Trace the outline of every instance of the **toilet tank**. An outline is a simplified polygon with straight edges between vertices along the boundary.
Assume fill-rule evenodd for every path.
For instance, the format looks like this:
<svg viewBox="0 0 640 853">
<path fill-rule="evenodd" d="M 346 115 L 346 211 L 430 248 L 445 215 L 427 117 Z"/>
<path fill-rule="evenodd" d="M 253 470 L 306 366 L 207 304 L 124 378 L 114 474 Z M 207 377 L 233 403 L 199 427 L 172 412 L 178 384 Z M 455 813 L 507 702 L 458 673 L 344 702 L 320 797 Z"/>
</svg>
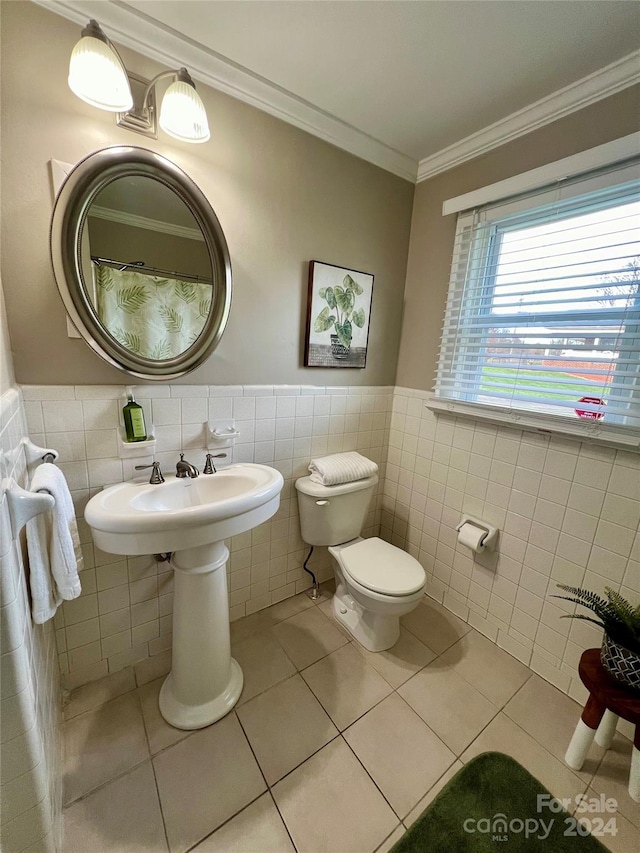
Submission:
<svg viewBox="0 0 640 853">
<path fill-rule="evenodd" d="M 361 533 L 378 479 L 377 474 L 367 478 L 353 482 L 331 486 L 326 486 L 313 482 L 309 476 L 296 480 L 295 485 L 297 491 L 302 539 L 310 545 L 322 545 L 327 546 L 341 544 L 358 537 Z"/>
</svg>

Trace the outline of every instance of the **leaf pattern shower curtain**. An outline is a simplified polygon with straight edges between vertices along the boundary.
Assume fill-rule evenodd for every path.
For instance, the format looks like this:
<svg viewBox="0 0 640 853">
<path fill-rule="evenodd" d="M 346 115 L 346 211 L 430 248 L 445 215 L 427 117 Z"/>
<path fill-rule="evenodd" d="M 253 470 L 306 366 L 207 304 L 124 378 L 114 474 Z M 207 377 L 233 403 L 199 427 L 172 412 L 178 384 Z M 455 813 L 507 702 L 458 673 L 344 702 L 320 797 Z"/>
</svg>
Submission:
<svg viewBox="0 0 640 853">
<path fill-rule="evenodd" d="M 120 270 L 100 265 L 95 270 L 98 314 L 104 325 L 117 340 L 135 354 L 152 359 L 167 359 L 178 355 L 190 347 L 200 335 L 209 313 L 213 287 L 209 284 L 185 281 L 148 275 L 135 270 Z"/>
</svg>

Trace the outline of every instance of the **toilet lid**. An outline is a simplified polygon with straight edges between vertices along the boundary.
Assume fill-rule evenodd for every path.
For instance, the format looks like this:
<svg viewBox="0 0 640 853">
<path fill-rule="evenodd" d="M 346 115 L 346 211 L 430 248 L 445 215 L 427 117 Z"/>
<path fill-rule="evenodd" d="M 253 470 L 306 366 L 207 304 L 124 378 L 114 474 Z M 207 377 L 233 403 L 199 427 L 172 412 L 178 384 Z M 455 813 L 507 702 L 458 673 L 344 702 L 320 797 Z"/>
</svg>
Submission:
<svg viewBox="0 0 640 853">
<path fill-rule="evenodd" d="M 408 595 L 418 591 L 425 583 L 425 572 L 419 562 L 406 552 L 379 538 L 375 537 L 361 540 L 340 550 L 340 559 L 345 570 L 353 579 L 366 588 L 379 593 L 396 596 Z"/>
</svg>

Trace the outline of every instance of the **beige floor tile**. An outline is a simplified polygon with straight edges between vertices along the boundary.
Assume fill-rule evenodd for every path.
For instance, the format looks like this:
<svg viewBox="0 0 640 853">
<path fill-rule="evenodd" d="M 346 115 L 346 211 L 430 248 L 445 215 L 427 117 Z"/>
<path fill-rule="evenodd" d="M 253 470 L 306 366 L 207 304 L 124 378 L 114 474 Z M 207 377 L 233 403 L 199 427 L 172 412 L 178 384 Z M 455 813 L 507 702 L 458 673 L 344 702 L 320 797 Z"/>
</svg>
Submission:
<svg viewBox="0 0 640 853">
<path fill-rule="evenodd" d="M 582 710 L 579 704 L 540 677 L 534 674 L 506 705 L 503 711 L 523 729 L 557 758 L 564 762 L 564 757 Z M 604 751 L 594 743 L 581 771 L 574 771 L 582 778 L 589 782 L 597 769 Z"/>
<path fill-rule="evenodd" d="M 367 853 L 376 850 L 397 826 L 398 819 L 342 738 L 337 738 L 278 783 L 271 791 L 298 853 Z"/>
<path fill-rule="evenodd" d="M 442 660 L 495 704 L 502 707 L 531 676 L 531 670 L 478 632 L 473 629 L 442 654 Z"/>
<path fill-rule="evenodd" d="M 238 643 L 257 634 L 269 629 L 271 626 L 271 621 L 265 617 L 264 611 L 260 611 L 232 622 L 230 624 L 230 634 L 232 643 Z"/>
<path fill-rule="evenodd" d="M 436 660 L 400 687 L 398 692 L 457 757 L 471 742 L 498 712 L 498 708 L 470 684 L 450 668 Z"/>
<path fill-rule="evenodd" d="M 276 625 L 273 630 L 274 634 L 298 669 L 302 669 L 322 658 L 344 645 L 348 642 L 346 638 L 316 606 L 303 612 Z"/>
<path fill-rule="evenodd" d="M 287 773 L 300 764 L 336 736 L 338 732 L 318 701 L 298 674 L 258 696 L 238 708 L 238 716 L 268 784 L 272 785 Z"/>
<path fill-rule="evenodd" d="M 394 831 L 376 850 L 375 853 L 388 853 L 392 848 L 402 837 L 406 831 L 404 825 L 400 824 Z"/>
<path fill-rule="evenodd" d="M 296 673 L 296 668 L 273 635 L 270 631 L 264 631 L 232 645 L 232 654 L 243 670 L 244 682 L 243 690 L 240 699 L 240 704 L 245 702 L 272 686 Z"/>
<path fill-rule="evenodd" d="M 265 783 L 235 714 L 231 713 L 215 724 L 194 734 L 156 756 L 153 761 L 170 849 L 173 853 L 181 853 L 208 835 L 265 791 Z"/>
<path fill-rule="evenodd" d="M 93 682 L 83 685 L 72 692 L 67 703 L 63 708 L 64 719 L 68 720 L 91 709 L 99 706 L 121 695 L 134 690 L 136 685 L 133 671 L 130 667 Z"/>
<path fill-rule="evenodd" d="M 561 761 L 553 756 L 502 712 L 488 726 L 461 756 L 461 760 L 465 763 L 475 756 L 487 751 L 497 751 L 511 756 L 524 767 L 556 797 L 573 799 L 586 789 L 586 784 Z"/>
<path fill-rule="evenodd" d="M 598 839 L 613 853 L 637 853 L 640 846 L 639 841 L 638 827 L 630 821 L 619 812 L 609 813 L 597 812 L 581 814 L 575 817 L 586 817 L 585 825 L 593 831 L 594 827 L 593 821 L 595 817 L 602 817 L 606 826 L 610 817 L 614 818 L 611 829 L 615 829 L 615 835 L 611 832 L 604 832 L 598 835 Z M 586 793 L 589 799 L 596 799 L 601 795 L 590 787 Z M 586 821 L 591 820 L 591 825 Z"/>
<path fill-rule="evenodd" d="M 426 598 L 415 610 L 401 618 L 401 624 L 437 654 L 440 654 L 455 643 L 472 628 L 441 605 L 431 599 Z"/>
<path fill-rule="evenodd" d="M 146 762 L 137 768 L 113 781 L 69 807 L 64 814 L 64 839 L 63 848 L 66 853 L 135 853 L 164 853 L 167 849 L 161 812 L 151 762 Z"/>
<path fill-rule="evenodd" d="M 617 800 L 619 812 L 640 829 L 640 804 L 634 802 L 629 795 L 628 790 L 632 746 L 631 742 L 617 733 L 611 748 L 606 751 L 599 767 L 591 783 L 591 787 L 600 794 L 604 794 Z"/>
<path fill-rule="evenodd" d="M 270 794 L 266 793 L 221 827 L 200 844 L 193 848 L 192 853 L 295 853 L 295 850 Z"/>
<path fill-rule="evenodd" d="M 193 733 L 192 732 L 178 729 L 165 722 L 160 713 L 158 702 L 159 691 L 166 678 L 162 677 L 138 689 L 142 710 L 143 718 L 151 754 L 154 755 L 163 749 L 174 744 Z"/>
<path fill-rule="evenodd" d="M 273 625 L 298 614 L 310 608 L 314 607 L 314 602 L 304 593 L 298 595 L 284 600 L 262 611 L 261 614 Z"/>
<path fill-rule="evenodd" d="M 67 721 L 63 726 L 65 749 L 64 788 L 65 802 L 69 803 L 149 758 L 149 754 L 138 695 L 132 692 Z"/>
<path fill-rule="evenodd" d="M 457 758 L 420 718 L 395 692 L 362 717 L 344 732 L 344 737 L 399 817 L 403 819 Z"/>
<path fill-rule="evenodd" d="M 439 779 L 411 811 L 404 820 L 404 824 L 408 828 L 416 821 L 444 788 L 464 766 L 458 759 Z"/>
<path fill-rule="evenodd" d="M 391 692 L 391 687 L 365 660 L 350 643 L 302 671 L 303 677 L 339 729 L 344 729 Z"/>
<path fill-rule="evenodd" d="M 367 650 L 358 643 L 353 644 L 355 648 L 363 654 L 367 662 L 376 669 L 391 686 L 395 689 L 428 664 L 436 657 L 435 653 L 421 642 L 407 630 L 401 628 L 400 637 L 394 647 L 386 651 L 374 653 Z"/>
</svg>

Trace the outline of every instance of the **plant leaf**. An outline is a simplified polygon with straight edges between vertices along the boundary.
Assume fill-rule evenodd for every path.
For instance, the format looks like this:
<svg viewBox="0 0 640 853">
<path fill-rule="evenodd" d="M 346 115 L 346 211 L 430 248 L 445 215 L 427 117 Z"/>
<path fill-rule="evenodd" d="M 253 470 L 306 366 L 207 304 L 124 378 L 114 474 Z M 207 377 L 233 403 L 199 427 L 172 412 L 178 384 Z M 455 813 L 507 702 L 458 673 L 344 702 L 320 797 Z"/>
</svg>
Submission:
<svg viewBox="0 0 640 853">
<path fill-rule="evenodd" d="M 158 311 L 164 322 L 165 327 L 168 332 L 176 333 L 182 331 L 183 321 L 183 317 L 174 309 L 169 306 L 160 305 Z"/>
<path fill-rule="evenodd" d="M 204 298 L 199 301 L 199 305 L 198 309 L 200 317 L 206 318 L 209 314 L 210 309 L 211 305 L 211 299 Z"/>
<path fill-rule="evenodd" d="M 363 287 L 350 275 L 348 274 L 344 277 L 343 284 L 346 288 L 353 290 L 354 294 L 359 295 L 363 294 Z"/>
<path fill-rule="evenodd" d="M 355 299 L 353 291 L 349 289 L 345 290 L 338 286 L 335 289 L 335 296 L 337 307 L 344 312 L 350 312 L 353 307 Z"/>
<path fill-rule="evenodd" d="M 344 347 L 349 348 L 351 343 L 352 335 L 352 326 L 348 319 L 342 325 L 337 323 L 336 324 L 336 331 L 339 341 Z"/>
<path fill-rule="evenodd" d="M 334 289 L 331 287 L 321 289 L 325 291 L 324 294 L 321 293 L 322 298 L 325 298 L 329 308 L 334 310 L 336 307 L 336 298 Z"/>
<path fill-rule="evenodd" d="M 365 319 L 365 313 L 363 308 L 359 308 L 354 311 L 351 318 L 353 323 L 360 328 L 364 327 Z"/>
<path fill-rule="evenodd" d="M 131 285 L 120 290 L 116 296 L 116 303 L 119 308 L 129 314 L 135 313 L 149 300 L 149 295 L 144 285 Z"/>
<path fill-rule="evenodd" d="M 316 318 L 314 325 L 314 331 L 318 333 L 324 332 L 331 328 L 336 319 L 335 316 L 329 313 L 329 308 L 325 307 Z"/>
</svg>

